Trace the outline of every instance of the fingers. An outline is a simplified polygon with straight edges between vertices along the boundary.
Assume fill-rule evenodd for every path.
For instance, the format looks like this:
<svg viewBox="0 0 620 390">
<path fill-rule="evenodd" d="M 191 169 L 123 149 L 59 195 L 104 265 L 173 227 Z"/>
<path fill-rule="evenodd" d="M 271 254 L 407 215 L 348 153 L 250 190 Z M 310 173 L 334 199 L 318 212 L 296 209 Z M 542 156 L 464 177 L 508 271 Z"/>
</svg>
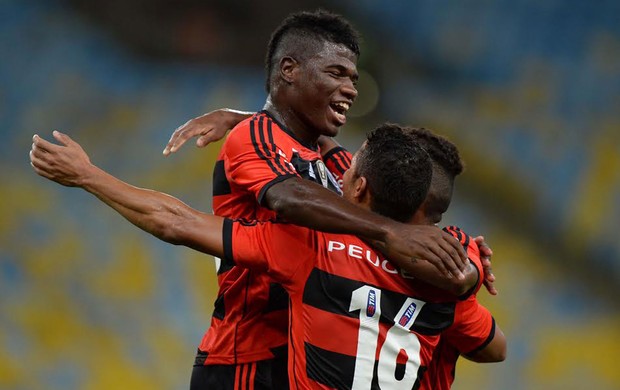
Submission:
<svg viewBox="0 0 620 390">
<path fill-rule="evenodd" d="M 40 169 L 49 166 L 52 156 L 54 152 L 52 149 L 58 146 L 48 142 L 36 135 L 33 136 L 33 141 L 29 155 L 31 165 L 35 166 Z"/>
<path fill-rule="evenodd" d="M 58 147 L 58 145 L 56 145 L 42 138 L 36 134 L 35 134 L 32 139 L 33 139 L 32 149 L 33 151 L 37 151 L 49 153 L 55 151 Z"/>
<path fill-rule="evenodd" d="M 57 140 L 62 144 L 66 146 L 72 145 L 76 144 L 69 136 L 56 130 L 55 129 L 52 133 L 53 137 Z"/>
<path fill-rule="evenodd" d="M 483 268 L 484 274 L 484 278 L 483 283 L 489 294 L 494 295 L 498 295 L 498 290 L 495 288 L 494 283 L 496 279 L 492 271 L 491 262 L 489 257 L 485 256 L 481 256 L 481 263 Z"/>
<path fill-rule="evenodd" d="M 167 156 L 172 153 L 176 152 L 186 141 L 195 135 L 200 134 L 199 130 L 196 134 L 193 134 L 197 131 L 194 122 L 194 118 L 181 126 L 174 131 L 171 137 L 163 151 L 164 156 Z"/>
<path fill-rule="evenodd" d="M 449 278 L 456 277 L 460 280 L 465 279 L 464 271 L 468 262 L 467 255 L 458 240 L 449 234 L 435 227 L 429 228 L 429 229 L 423 244 L 423 251 L 420 257 L 430 262 L 441 272 Z"/>
<path fill-rule="evenodd" d="M 179 137 L 184 128 L 189 125 L 189 121 L 183 125 L 175 130 L 171 136 L 168 142 L 163 151 L 163 155 L 166 156 L 175 151 L 176 151 L 176 147 L 175 147 L 177 140 Z"/>
<path fill-rule="evenodd" d="M 217 135 L 214 131 L 210 130 L 205 134 L 199 137 L 196 142 L 196 145 L 201 148 L 206 146 L 211 143 L 219 140 L 222 137 L 217 136 Z"/>
<path fill-rule="evenodd" d="M 457 266 L 459 271 L 462 271 L 466 269 L 468 262 L 468 258 L 467 254 L 465 250 L 457 239 L 448 233 L 441 231 L 442 236 L 442 240 L 438 241 L 440 245 L 443 250 Z"/>
<path fill-rule="evenodd" d="M 455 273 L 451 272 L 446 266 L 444 260 L 433 252 L 429 251 L 421 257 L 427 261 L 434 265 L 438 270 L 448 278 L 452 278 Z M 418 261 L 415 258 L 414 261 Z"/>
<path fill-rule="evenodd" d="M 484 236 L 478 236 L 474 238 L 474 240 L 478 245 L 481 255 L 482 256 L 487 257 L 491 257 L 493 254 L 493 252 L 489 246 L 485 241 Z"/>
<path fill-rule="evenodd" d="M 47 170 L 43 169 L 40 168 L 37 161 L 36 160 L 34 161 L 31 160 L 30 166 L 31 165 L 32 166 L 34 170 L 38 175 L 48 179 L 51 179 L 52 177 L 50 173 Z"/>
<path fill-rule="evenodd" d="M 431 262 L 442 272 L 449 278 L 456 276 L 459 280 L 463 280 L 465 277 L 462 271 L 464 267 L 460 256 L 458 252 L 448 241 L 441 239 L 438 246 L 431 246 L 432 255 L 426 259 Z"/>
<path fill-rule="evenodd" d="M 498 291 L 495 287 L 493 283 L 486 280 L 483 283 L 487 291 L 490 295 L 498 295 Z"/>
<path fill-rule="evenodd" d="M 49 178 L 49 172 L 48 174 L 49 166 L 49 162 L 47 159 L 48 153 L 37 147 L 36 143 L 33 143 L 31 151 L 29 153 L 30 164 L 38 175 Z"/>
</svg>

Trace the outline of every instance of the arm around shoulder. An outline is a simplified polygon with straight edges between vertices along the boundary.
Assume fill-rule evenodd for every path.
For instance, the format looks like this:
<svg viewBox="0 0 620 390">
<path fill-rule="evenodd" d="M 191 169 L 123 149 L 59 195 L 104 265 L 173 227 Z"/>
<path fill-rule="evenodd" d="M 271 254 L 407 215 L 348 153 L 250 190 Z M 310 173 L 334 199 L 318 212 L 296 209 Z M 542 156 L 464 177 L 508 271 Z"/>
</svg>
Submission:
<svg viewBox="0 0 620 390">
<path fill-rule="evenodd" d="M 456 275 L 458 279 L 464 279 L 462 272 L 466 265 L 467 256 L 460 244 L 450 235 L 433 226 L 410 225 L 401 223 L 358 206 L 315 183 L 295 176 L 291 176 L 274 184 L 266 190 L 261 201 L 267 207 L 273 210 L 286 221 L 312 229 L 325 232 L 355 235 L 368 241 L 398 267 L 407 271 L 420 259 L 430 262 L 444 274 Z"/>
</svg>

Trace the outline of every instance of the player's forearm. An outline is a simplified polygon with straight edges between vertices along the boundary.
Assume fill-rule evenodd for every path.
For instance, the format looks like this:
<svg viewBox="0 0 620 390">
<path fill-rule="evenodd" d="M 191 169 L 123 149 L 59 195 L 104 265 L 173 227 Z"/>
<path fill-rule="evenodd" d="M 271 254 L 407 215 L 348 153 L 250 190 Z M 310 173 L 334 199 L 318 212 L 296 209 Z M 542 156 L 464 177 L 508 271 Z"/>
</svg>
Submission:
<svg viewBox="0 0 620 390">
<path fill-rule="evenodd" d="M 291 178 L 275 185 L 266 192 L 266 205 L 287 221 L 298 225 L 325 232 L 356 235 L 365 239 L 385 242 L 386 237 L 391 220 L 375 213 L 363 209 L 349 202 L 336 194 L 326 190 L 319 185 L 303 179 Z"/>
<path fill-rule="evenodd" d="M 366 240 L 376 249 L 380 251 L 396 266 L 406 271 L 420 259 L 430 262 L 447 275 L 454 275 L 458 278 L 463 277 L 461 270 L 465 267 L 466 256 L 464 250 L 455 238 L 433 226 L 420 226 L 403 224 L 355 205 L 315 183 L 295 177 L 275 184 L 265 194 L 265 204 L 289 222 L 320 231 L 355 235 Z"/>
<path fill-rule="evenodd" d="M 96 167 L 92 166 L 80 185 L 83 189 L 93 194 L 103 202 L 115 210 L 134 225 L 164 241 L 174 244 L 187 246 L 200 251 L 217 256 L 222 256 L 222 218 L 200 212 L 193 209 L 178 199 L 166 194 L 152 190 L 139 188 L 126 183 Z"/>
</svg>

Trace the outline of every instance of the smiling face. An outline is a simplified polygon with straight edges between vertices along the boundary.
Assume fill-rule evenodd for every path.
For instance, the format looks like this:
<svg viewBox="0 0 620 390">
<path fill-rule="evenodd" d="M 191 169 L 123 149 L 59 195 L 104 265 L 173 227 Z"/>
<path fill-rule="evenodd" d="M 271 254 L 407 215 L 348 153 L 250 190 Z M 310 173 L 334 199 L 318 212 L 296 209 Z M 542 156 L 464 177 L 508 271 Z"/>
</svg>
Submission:
<svg viewBox="0 0 620 390">
<path fill-rule="evenodd" d="M 320 135 L 333 136 L 337 135 L 338 131 L 346 122 L 346 114 L 357 96 L 357 90 L 355 86 L 358 76 L 356 65 L 357 57 L 350 49 L 343 45 L 324 41 L 312 46 L 316 47 L 315 53 L 305 56 L 301 59 L 295 59 L 296 63 L 290 77 L 291 83 L 288 98 L 288 104 L 296 120 L 294 131 L 298 129 L 316 138 Z"/>
</svg>

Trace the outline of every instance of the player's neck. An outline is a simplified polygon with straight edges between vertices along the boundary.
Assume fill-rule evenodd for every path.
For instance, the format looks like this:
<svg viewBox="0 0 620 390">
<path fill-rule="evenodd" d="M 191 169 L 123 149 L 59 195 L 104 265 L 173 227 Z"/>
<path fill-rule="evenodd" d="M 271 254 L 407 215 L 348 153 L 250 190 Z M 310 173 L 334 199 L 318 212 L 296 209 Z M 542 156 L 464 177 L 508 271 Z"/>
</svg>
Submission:
<svg viewBox="0 0 620 390">
<path fill-rule="evenodd" d="M 295 136 L 305 144 L 316 146 L 318 139 L 318 134 L 313 130 L 308 128 L 291 107 L 284 105 L 275 104 L 270 95 L 267 100 L 263 108 L 266 111 L 289 131 L 293 133 Z"/>
</svg>

